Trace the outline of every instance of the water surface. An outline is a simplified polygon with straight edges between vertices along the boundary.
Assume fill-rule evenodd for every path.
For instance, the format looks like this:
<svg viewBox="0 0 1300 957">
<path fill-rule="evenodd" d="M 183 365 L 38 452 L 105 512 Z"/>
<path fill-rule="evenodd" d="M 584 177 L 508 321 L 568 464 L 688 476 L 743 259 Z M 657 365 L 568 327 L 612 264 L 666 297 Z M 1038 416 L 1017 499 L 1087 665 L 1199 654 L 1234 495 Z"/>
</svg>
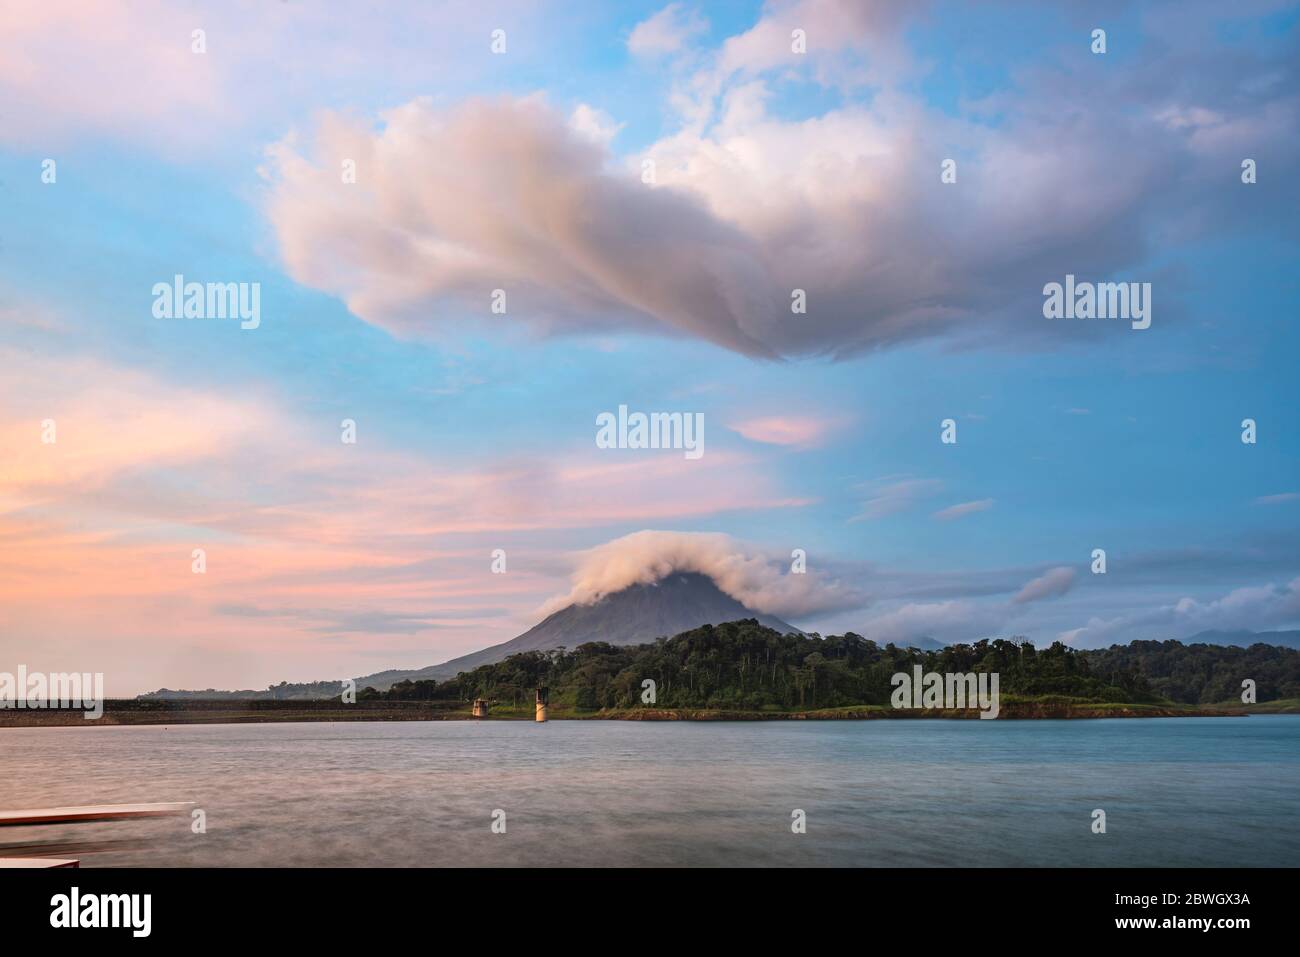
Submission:
<svg viewBox="0 0 1300 957">
<path fill-rule="evenodd" d="M 0 841 L 141 839 L 149 847 L 81 855 L 84 866 L 158 865 L 461 865 L 1294 866 L 1300 863 L 1300 716 L 1027 721 L 902 720 L 724 723 L 567 721 L 336 723 L 17 729 L 0 731 L 0 808 L 194 800 L 206 812 L 207 834 L 191 834 L 188 819 L 0 830 Z M 793 809 L 807 812 L 807 834 L 791 833 Z M 1107 812 L 1107 834 L 1091 833 L 1095 808 Z M 506 834 L 491 833 L 492 814 L 505 811 Z"/>
</svg>

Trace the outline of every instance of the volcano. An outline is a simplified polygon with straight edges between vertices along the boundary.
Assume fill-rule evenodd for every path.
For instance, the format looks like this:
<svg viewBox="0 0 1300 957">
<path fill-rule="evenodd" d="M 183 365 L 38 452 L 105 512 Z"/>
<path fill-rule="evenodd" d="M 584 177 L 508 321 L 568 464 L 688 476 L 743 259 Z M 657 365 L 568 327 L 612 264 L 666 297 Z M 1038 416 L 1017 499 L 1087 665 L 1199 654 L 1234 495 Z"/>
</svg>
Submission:
<svg viewBox="0 0 1300 957">
<path fill-rule="evenodd" d="M 636 584 L 607 595 L 590 605 L 574 604 L 557 611 L 512 640 L 440 664 L 413 671 L 392 670 L 357 679 L 357 686 L 384 690 L 399 680 L 446 680 L 463 671 L 502 660 L 513 654 L 529 651 L 546 651 L 562 647 L 572 650 L 587 642 L 600 641 L 616 645 L 647 644 L 660 637 L 670 637 L 706 624 L 715 625 L 743 619 L 756 619 L 760 624 L 784 634 L 803 632 L 778 618 L 751 609 L 720 590 L 710 577 L 696 573 L 674 573 L 653 584 Z"/>
</svg>

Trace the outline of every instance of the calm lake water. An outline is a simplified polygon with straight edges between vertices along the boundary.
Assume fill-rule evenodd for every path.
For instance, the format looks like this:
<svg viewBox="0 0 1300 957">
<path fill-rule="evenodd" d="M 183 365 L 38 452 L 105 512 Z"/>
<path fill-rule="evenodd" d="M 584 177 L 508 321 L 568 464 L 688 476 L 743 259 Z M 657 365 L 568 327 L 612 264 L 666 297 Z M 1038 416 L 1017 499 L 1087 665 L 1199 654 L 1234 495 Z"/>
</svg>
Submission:
<svg viewBox="0 0 1300 957">
<path fill-rule="evenodd" d="M 207 834 L 191 834 L 188 819 L 0 830 L 0 842 L 146 840 L 148 848 L 81 854 L 83 865 L 415 865 L 1294 866 L 1300 863 L 1300 716 L 1254 716 L 1242 718 L 1039 721 L 907 720 L 735 723 L 551 722 L 436 722 L 19 729 L 0 732 L 0 808 L 195 800 L 207 813 Z M 1093 808 L 1107 811 L 1107 834 L 1090 832 Z M 807 813 L 807 834 L 791 834 L 791 811 Z M 506 811 L 506 834 L 491 833 L 492 812 Z"/>
</svg>

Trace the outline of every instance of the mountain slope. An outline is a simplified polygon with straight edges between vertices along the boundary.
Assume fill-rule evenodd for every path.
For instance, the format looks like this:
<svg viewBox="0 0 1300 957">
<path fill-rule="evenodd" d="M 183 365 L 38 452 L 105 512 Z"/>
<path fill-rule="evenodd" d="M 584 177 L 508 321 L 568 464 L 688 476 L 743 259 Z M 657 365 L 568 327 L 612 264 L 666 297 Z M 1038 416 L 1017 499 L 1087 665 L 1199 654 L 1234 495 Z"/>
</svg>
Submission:
<svg viewBox="0 0 1300 957">
<path fill-rule="evenodd" d="M 1256 632 L 1245 630 L 1229 631 L 1217 630 L 1203 631 L 1183 640 L 1184 644 L 1230 645 L 1245 648 L 1261 643 L 1276 646 L 1300 649 L 1300 631 L 1293 630 L 1289 631 Z"/>
<path fill-rule="evenodd" d="M 717 624 L 751 618 L 781 633 L 803 633 L 780 619 L 754 611 L 720 590 L 708 576 L 694 573 L 678 573 L 650 585 L 634 585 L 607 596 L 592 605 L 570 605 L 554 613 L 514 639 L 447 662 L 414 671 L 387 671 L 357 679 L 358 687 L 373 687 L 382 691 L 399 680 L 444 679 L 520 652 L 566 647 L 571 650 L 586 642 L 601 641 L 620 646 L 648 643 L 660 637 L 670 637 L 706 624 Z"/>
</svg>

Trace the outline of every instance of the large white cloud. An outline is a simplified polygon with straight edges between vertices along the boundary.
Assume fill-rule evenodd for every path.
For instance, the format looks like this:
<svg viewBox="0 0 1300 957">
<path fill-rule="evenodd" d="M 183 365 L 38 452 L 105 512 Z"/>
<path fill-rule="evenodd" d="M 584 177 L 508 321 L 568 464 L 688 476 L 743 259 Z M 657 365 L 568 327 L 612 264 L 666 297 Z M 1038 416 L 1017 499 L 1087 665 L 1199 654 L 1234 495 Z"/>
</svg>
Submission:
<svg viewBox="0 0 1300 957">
<path fill-rule="evenodd" d="M 681 127 L 635 156 L 613 156 L 589 123 L 568 123 L 539 97 L 470 101 L 445 109 L 417 99 L 370 121 L 327 114 L 308 142 L 289 138 L 271 150 L 268 210 L 290 271 L 300 281 L 342 296 L 359 317 L 405 334 L 425 334 L 488 314 L 491 290 L 506 289 L 510 307 L 496 322 L 545 333 L 611 328 L 693 335 L 751 356 L 845 355 L 928 337 L 1019 348 L 1037 337 L 1096 334 L 1092 326 L 1043 323 L 1041 286 L 1069 273 L 1101 279 L 1141 266 L 1158 239 L 1228 222 L 1241 205 L 1230 186 L 1241 155 L 1265 156 L 1273 169 L 1297 154 L 1295 79 L 1265 52 L 1210 63 L 1181 47 L 1152 45 L 1145 60 L 1098 65 L 1066 55 L 1041 60 L 986 100 L 943 111 L 904 91 L 921 68 L 907 55 L 904 27 L 915 11 L 904 3 L 860 4 L 837 0 L 777 0 L 753 27 L 676 64 L 673 100 Z M 838 89 L 843 105 L 795 120 L 768 108 L 791 77 Z M 643 24 L 645 36 L 686 16 L 685 8 L 671 7 Z M 789 33 L 797 27 L 808 34 L 808 55 L 791 54 Z M 358 161 L 358 183 L 340 183 L 342 158 Z M 942 184 L 939 166 L 949 157 L 957 161 L 957 182 Z M 795 289 L 806 292 L 807 314 L 791 313 Z M 1202 24 L 1223 14 L 1201 9 L 1188 17 Z M 654 162 L 654 184 L 642 182 L 643 161 Z M 1200 51 L 1196 34 L 1177 41 Z M 1295 190 L 1282 178 L 1265 189 Z"/>
<path fill-rule="evenodd" d="M 1190 129 L 1079 104 L 1068 115 L 1035 109 L 997 126 L 942 116 L 899 94 L 880 93 L 869 107 L 847 106 L 798 122 L 768 115 L 766 85 L 758 80 L 726 91 L 724 114 L 706 133 L 688 128 L 649 147 L 643 158 L 654 163 L 655 184 L 642 183 L 640 157 L 618 159 L 538 97 L 470 101 L 445 110 L 419 99 L 384 114 L 380 125 L 328 113 L 309 143 L 290 138 L 270 150 L 268 210 L 289 272 L 301 282 L 341 296 L 359 317 L 405 335 L 429 334 L 472 319 L 554 333 L 611 328 L 691 335 L 752 356 L 842 355 L 940 335 L 966 342 L 1019 347 L 1036 337 L 1091 332 L 1041 321 L 1041 287 L 1067 273 L 1102 278 L 1142 263 L 1151 231 L 1162 225 L 1181 164 L 1203 162 L 1189 147 Z M 1177 214 L 1222 201 L 1211 191 L 1191 194 Z M 940 162 L 957 157 L 957 184 L 940 183 Z M 506 315 L 488 310 L 495 288 L 508 293 Z M 357 184 L 341 183 L 342 160 L 356 160 Z M 807 296 L 806 315 L 790 310 L 796 288 Z"/>
<path fill-rule="evenodd" d="M 1008 140 L 970 129 L 956 139 L 981 151 L 980 163 L 961 170 L 961 188 L 943 188 L 938 173 L 950 139 L 900 102 L 886 112 L 847 109 L 796 124 L 764 117 L 754 89 L 734 96 L 726 121 L 709 137 L 683 133 L 650 149 L 658 185 L 646 185 L 635 170 L 614 168 L 612 157 L 538 98 L 470 101 L 445 112 L 420 99 L 384 115 L 382 128 L 331 114 L 307 150 L 289 139 L 270 151 L 268 211 L 290 273 L 301 282 L 340 295 L 357 316 L 405 335 L 433 332 L 447 323 L 493 319 L 546 332 L 609 328 L 685 333 L 755 356 L 850 352 L 947 332 L 980 316 L 974 335 L 985 337 L 1008 316 L 1008 303 L 1038 301 L 1043 277 L 1108 271 L 1135 247 L 1134 230 L 1120 217 L 1156 172 L 1144 157 L 1110 170 L 1094 149 L 1070 139 Z M 1062 181 L 1087 184 L 1087 201 L 1060 203 Z M 489 308 L 494 289 L 507 291 L 506 315 L 493 316 Z M 357 162 L 357 184 L 341 182 L 342 160 Z M 791 312 L 795 289 L 805 290 L 807 314 Z"/>
</svg>

